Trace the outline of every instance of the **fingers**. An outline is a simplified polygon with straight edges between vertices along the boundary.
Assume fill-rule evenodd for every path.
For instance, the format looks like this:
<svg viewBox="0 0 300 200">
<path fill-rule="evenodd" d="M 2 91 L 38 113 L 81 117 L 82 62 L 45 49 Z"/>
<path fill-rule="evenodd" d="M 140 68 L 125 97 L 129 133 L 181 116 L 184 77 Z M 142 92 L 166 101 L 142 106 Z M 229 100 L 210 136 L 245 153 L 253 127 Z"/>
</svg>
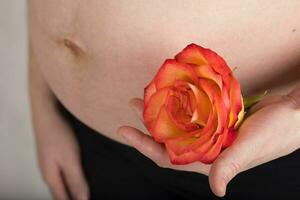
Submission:
<svg viewBox="0 0 300 200">
<path fill-rule="evenodd" d="M 45 177 L 45 181 L 49 187 L 50 190 L 52 195 L 55 200 L 70 200 L 70 194 L 72 197 L 72 199 L 77 200 L 88 200 L 89 196 L 88 187 L 85 179 L 82 172 L 79 161 L 78 163 L 70 162 L 69 164 L 64 166 L 63 168 L 58 165 L 54 166 L 53 166 L 46 172 Z"/>
<path fill-rule="evenodd" d="M 206 175 L 208 175 L 210 169 L 210 165 L 204 164 L 199 162 L 187 164 L 188 165 L 172 165 L 169 158 L 167 151 L 166 151 L 164 146 L 160 144 L 155 141 L 149 136 L 137 129 L 129 126 L 121 126 L 118 130 L 118 134 L 122 135 L 130 145 L 137 149 L 137 150 L 156 163 L 159 167 L 169 168 L 182 171 L 187 171 L 200 173 Z"/>
<path fill-rule="evenodd" d="M 131 107 L 135 112 L 141 121 L 144 122 L 143 118 L 143 114 L 144 104 L 142 99 L 136 98 L 134 98 L 130 100 L 129 103 L 129 104 Z"/>
<path fill-rule="evenodd" d="M 144 125 L 145 125 L 144 123 L 143 114 L 144 104 L 142 99 L 136 98 L 134 98 L 130 100 L 129 103 L 130 106 L 133 110 Z M 143 133 L 149 135 L 151 134 L 149 132 L 145 132 L 147 133 Z"/>
<path fill-rule="evenodd" d="M 137 129 L 129 126 L 121 126 L 120 128 L 119 126 L 117 133 L 124 137 L 126 141 L 140 152 L 153 161 L 158 165 L 162 167 L 164 167 L 168 166 L 168 158 L 167 153 L 163 145 L 160 144 L 155 141 L 149 136 Z"/>
<path fill-rule="evenodd" d="M 70 162 L 69 163 L 69 164 L 65 166 L 63 171 L 68 188 L 73 200 L 88 200 L 89 196 L 89 191 L 87 183 L 82 170 L 81 165 L 78 159 L 75 159 L 75 162 L 74 160 Z"/>
<path fill-rule="evenodd" d="M 52 168 L 51 171 L 46 172 L 45 177 L 45 181 L 48 186 L 53 197 L 53 199 L 58 200 L 68 200 L 70 199 L 67 192 L 66 187 L 65 187 L 62 175 L 58 167 L 59 166 L 56 166 Z"/>
<path fill-rule="evenodd" d="M 195 162 L 193 163 L 182 165 L 172 165 L 171 168 L 174 169 L 182 171 L 186 171 L 195 172 L 208 176 L 210 169 L 211 165 L 210 164 L 206 164 L 199 162 Z"/>
<path fill-rule="evenodd" d="M 226 192 L 226 188 L 228 183 L 240 172 L 245 170 L 245 168 L 248 164 L 251 159 L 251 156 L 253 153 L 250 148 L 247 148 L 248 144 L 233 144 L 233 145 L 222 152 L 214 162 L 211 167 L 211 169 L 209 175 L 209 183 L 212 190 L 214 194 L 220 197 L 224 196 Z"/>
</svg>

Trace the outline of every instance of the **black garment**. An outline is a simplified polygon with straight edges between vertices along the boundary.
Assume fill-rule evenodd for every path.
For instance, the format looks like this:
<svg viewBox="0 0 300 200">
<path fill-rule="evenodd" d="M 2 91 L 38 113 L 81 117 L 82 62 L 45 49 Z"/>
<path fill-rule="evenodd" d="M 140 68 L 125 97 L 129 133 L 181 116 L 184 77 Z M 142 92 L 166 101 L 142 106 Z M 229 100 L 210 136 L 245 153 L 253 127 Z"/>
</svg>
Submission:
<svg viewBox="0 0 300 200">
<path fill-rule="evenodd" d="M 300 199 L 300 150 L 289 155 L 249 170 L 240 174 L 229 183 L 225 198 L 218 198 L 213 195 L 209 187 L 208 180 L 206 176 L 196 173 L 179 171 L 161 168 L 136 150 L 132 148 L 114 141 L 102 135 L 88 127 L 71 114 L 60 104 L 60 109 L 62 113 L 69 121 L 72 125 L 81 148 L 82 164 L 91 192 L 91 199 L 101 200 L 108 199 L 136 199 L 145 200 L 149 199 L 153 200 L 157 199 L 161 200 L 172 199 L 225 199 L 236 200 L 253 199 L 257 200 L 262 199 Z"/>
</svg>

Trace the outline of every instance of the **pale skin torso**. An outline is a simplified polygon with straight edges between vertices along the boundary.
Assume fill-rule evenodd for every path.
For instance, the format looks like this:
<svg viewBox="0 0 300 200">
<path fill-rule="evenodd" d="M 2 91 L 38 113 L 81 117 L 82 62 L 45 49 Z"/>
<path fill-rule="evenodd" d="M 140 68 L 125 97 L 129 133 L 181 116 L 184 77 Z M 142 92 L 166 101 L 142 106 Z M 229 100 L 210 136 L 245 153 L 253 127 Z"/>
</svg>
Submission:
<svg viewBox="0 0 300 200">
<path fill-rule="evenodd" d="M 160 66 L 166 58 L 171 58 L 188 44 L 192 42 L 214 50 L 224 57 L 232 68 L 237 67 L 235 73 L 241 83 L 245 93 L 252 93 L 270 87 L 273 79 L 277 77 L 286 77 L 285 73 L 289 70 L 295 70 L 299 73 L 300 37 L 300 0 L 280 1 L 247 1 L 240 1 L 236 0 L 228 1 L 176 1 L 170 0 L 158 1 L 135 0 L 131 1 L 111 0 L 106 1 L 92 0 L 88 1 L 72 0 L 58 0 L 48 1 L 30 0 L 29 5 L 29 18 L 30 40 L 32 48 L 37 64 L 40 68 L 47 82 L 57 97 L 72 113 L 85 123 L 108 137 L 117 141 L 122 142 L 121 138 L 115 132 L 120 125 L 129 124 L 144 130 L 143 125 L 126 103 L 133 97 L 142 97 L 144 87 L 152 78 Z"/>
</svg>

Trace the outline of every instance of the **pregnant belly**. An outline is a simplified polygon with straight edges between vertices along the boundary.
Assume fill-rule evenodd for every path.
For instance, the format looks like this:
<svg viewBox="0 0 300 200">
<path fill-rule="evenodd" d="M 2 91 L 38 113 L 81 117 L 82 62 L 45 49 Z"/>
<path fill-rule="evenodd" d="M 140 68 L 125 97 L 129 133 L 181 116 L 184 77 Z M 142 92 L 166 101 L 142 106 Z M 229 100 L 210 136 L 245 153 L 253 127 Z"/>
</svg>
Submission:
<svg viewBox="0 0 300 200">
<path fill-rule="evenodd" d="M 143 89 L 166 58 L 170 58 L 191 42 L 197 43 L 211 48 L 222 54 L 231 66 L 238 67 L 237 76 L 245 88 L 258 83 L 252 83 L 253 77 L 257 80 L 265 80 L 275 71 L 280 72 L 280 60 L 289 60 L 299 52 L 299 48 L 294 46 L 300 41 L 291 30 L 284 34 L 284 30 L 295 28 L 291 25 L 298 20 L 289 15 L 283 15 L 284 12 L 288 13 L 293 8 L 292 4 L 279 11 L 275 8 L 266 9 L 261 12 L 253 6 L 250 10 L 241 12 L 244 17 L 234 23 L 231 23 L 237 13 L 224 13 L 227 9 L 219 9 L 217 5 L 210 4 L 204 5 L 195 2 L 189 5 L 172 5 L 172 9 L 166 10 L 172 1 L 159 1 L 155 3 L 139 3 L 135 1 L 129 5 L 120 1 L 91 1 L 87 3 L 77 3 L 87 1 L 63 1 L 55 5 L 55 1 L 45 1 L 53 6 L 46 6 L 38 1 L 32 1 L 29 14 L 30 39 L 37 62 L 42 69 L 44 77 L 55 94 L 64 105 L 78 118 L 92 128 L 117 141 L 123 141 L 115 134 L 118 126 L 127 124 L 145 130 L 142 123 L 128 106 L 129 99 L 133 97 L 143 97 Z M 269 21 L 259 20 L 257 14 L 279 20 L 289 21 L 289 23 L 274 24 Z M 246 23 L 254 18 L 258 19 L 256 23 Z M 241 8 L 250 6 L 246 4 L 238 6 Z M 270 32 L 274 35 L 268 37 L 264 36 Z M 259 69 L 259 73 L 253 73 L 253 69 Z M 211 17 L 214 13 L 219 15 Z M 48 10 L 42 10 L 45 6 Z"/>
</svg>

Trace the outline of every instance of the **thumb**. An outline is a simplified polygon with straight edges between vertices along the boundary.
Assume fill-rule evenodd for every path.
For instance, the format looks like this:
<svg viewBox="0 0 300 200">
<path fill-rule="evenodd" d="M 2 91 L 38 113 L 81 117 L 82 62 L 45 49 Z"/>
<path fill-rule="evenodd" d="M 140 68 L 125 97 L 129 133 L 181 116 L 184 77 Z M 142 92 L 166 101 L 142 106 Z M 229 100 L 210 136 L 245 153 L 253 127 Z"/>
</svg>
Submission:
<svg viewBox="0 0 300 200">
<path fill-rule="evenodd" d="M 210 173 L 209 176 L 209 182 L 212 192 L 216 195 L 220 197 L 222 197 L 225 195 L 226 191 L 227 184 L 239 173 L 244 169 L 247 164 L 247 160 L 245 155 L 247 155 L 247 152 L 241 152 L 241 149 L 236 150 L 235 146 L 230 146 L 232 147 L 228 148 L 222 152 L 214 162 L 211 167 Z"/>
</svg>

